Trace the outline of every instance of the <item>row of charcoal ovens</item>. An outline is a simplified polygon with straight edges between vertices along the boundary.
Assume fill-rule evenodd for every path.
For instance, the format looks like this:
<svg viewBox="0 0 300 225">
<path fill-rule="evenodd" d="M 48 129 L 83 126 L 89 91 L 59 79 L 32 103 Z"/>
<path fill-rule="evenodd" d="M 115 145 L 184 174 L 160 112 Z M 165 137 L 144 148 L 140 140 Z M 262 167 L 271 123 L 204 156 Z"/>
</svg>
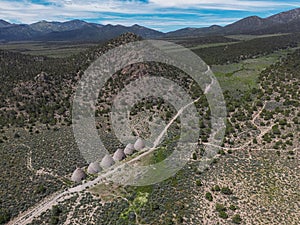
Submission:
<svg viewBox="0 0 300 225">
<path fill-rule="evenodd" d="M 98 162 L 94 162 L 90 163 L 87 169 L 87 173 L 92 174 L 96 174 L 102 171 L 102 169 L 106 169 L 110 167 L 116 163 L 114 162 L 118 162 L 123 160 L 128 156 L 132 155 L 135 151 L 140 151 L 145 148 L 145 143 L 143 139 L 139 138 L 135 142 L 134 146 L 133 144 L 128 144 L 123 151 L 123 149 L 118 149 L 112 156 L 108 154 L 101 160 L 100 165 Z M 82 168 L 77 168 L 73 173 L 71 179 L 74 182 L 80 182 L 86 178 L 86 174 Z"/>
</svg>

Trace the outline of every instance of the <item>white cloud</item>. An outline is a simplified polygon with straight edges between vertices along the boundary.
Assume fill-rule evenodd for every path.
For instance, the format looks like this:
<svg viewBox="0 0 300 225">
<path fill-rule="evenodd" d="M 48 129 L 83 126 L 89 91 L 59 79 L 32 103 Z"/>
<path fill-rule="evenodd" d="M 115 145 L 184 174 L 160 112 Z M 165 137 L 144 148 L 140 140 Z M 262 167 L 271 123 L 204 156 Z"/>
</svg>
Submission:
<svg viewBox="0 0 300 225">
<path fill-rule="evenodd" d="M 257 12 L 268 11 L 275 9 L 280 9 L 283 7 L 295 7 L 300 6 L 299 2 L 275 1 L 257 0 L 253 1 L 249 0 L 160 0 L 150 0 L 146 3 L 136 0 L 51 0 L 47 0 L 48 5 L 35 4 L 28 0 L 17 1 L 1 0 L 0 5 L 0 18 L 12 21 L 16 21 L 26 23 L 32 23 L 40 20 L 61 21 L 72 19 L 77 19 L 94 20 L 104 24 L 108 23 L 130 25 L 137 23 L 151 27 L 161 27 L 176 26 L 180 27 L 189 26 L 204 26 L 214 24 L 224 25 L 239 19 L 240 18 L 229 18 L 225 16 L 215 15 L 211 12 L 204 12 L 208 9 L 217 10 L 232 10 L 253 12 L 253 16 Z M 192 19 L 183 19 L 178 17 L 178 14 L 185 15 Z"/>
<path fill-rule="evenodd" d="M 209 9 L 232 10 L 244 10 L 251 11 L 264 10 L 272 8 L 272 9 L 285 6 L 291 6 L 298 7 L 300 6 L 299 2 L 290 3 L 286 1 L 279 2 L 277 1 L 265 1 L 233 0 L 179 0 L 172 0 L 168 1 L 164 0 L 149 0 L 150 4 L 152 4 L 157 7 L 163 7 L 185 8 Z"/>
</svg>

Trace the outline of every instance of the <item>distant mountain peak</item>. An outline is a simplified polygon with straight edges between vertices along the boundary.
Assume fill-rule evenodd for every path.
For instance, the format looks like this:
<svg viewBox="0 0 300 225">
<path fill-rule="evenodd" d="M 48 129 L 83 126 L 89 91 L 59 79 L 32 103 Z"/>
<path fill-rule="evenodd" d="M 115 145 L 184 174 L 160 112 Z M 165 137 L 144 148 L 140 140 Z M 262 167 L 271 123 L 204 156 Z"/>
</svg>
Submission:
<svg viewBox="0 0 300 225">
<path fill-rule="evenodd" d="M 300 8 L 296 8 L 298 9 L 295 9 L 284 12 L 271 16 L 267 18 L 266 19 L 276 23 L 288 23 L 293 21 L 298 20 L 300 19 Z"/>
<path fill-rule="evenodd" d="M 245 26 L 246 25 L 254 25 L 254 22 L 256 26 L 257 24 L 262 22 L 264 19 L 260 17 L 256 16 L 250 16 L 245 18 L 244 18 L 232 24 L 225 26 L 227 27 L 239 25 Z"/>
<path fill-rule="evenodd" d="M 251 16 L 242 19 L 236 22 L 231 24 L 224 27 L 223 33 L 226 34 L 243 34 L 255 31 L 256 30 L 260 29 L 260 27 L 262 27 L 266 26 L 267 21 L 264 19 L 260 17 L 256 16 Z"/>
<path fill-rule="evenodd" d="M 264 19 L 258 16 L 250 16 L 245 18 L 246 19 L 258 20 L 262 20 Z"/>
<path fill-rule="evenodd" d="M 70 22 L 82 22 L 87 23 L 85 21 L 78 19 L 74 19 L 69 21 Z"/>
<path fill-rule="evenodd" d="M 210 28 L 222 28 L 222 26 L 218 25 L 214 25 L 210 26 Z"/>
<path fill-rule="evenodd" d="M 213 31 L 214 30 L 219 30 L 223 28 L 222 26 L 217 25 L 213 25 L 208 28 L 208 29 Z"/>
<path fill-rule="evenodd" d="M 2 27 L 6 27 L 11 25 L 13 25 L 8 22 L 4 20 L 0 19 L 0 29 Z"/>
<path fill-rule="evenodd" d="M 66 23 L 73 24 L 88 24 L 88 23 L 82 20 L 77 19 L 73 19 L 75 20 L 72 20 L 64 22 L 64 24 L 68 24 Z"/>
<path fill-rule="evenodd" d="M 80 20 L 73 20 L 64 22 L 60 22 L 54 21 L 50 22 L 45 20 L 43 20 L 36 23 L 31 24 L 30 27 L 34 30 L 43 33 L 60 32 L 64 31 L 75 30 L 80 28 L 88 24 L 88 23 L 85 22 Z"/>
</svg>

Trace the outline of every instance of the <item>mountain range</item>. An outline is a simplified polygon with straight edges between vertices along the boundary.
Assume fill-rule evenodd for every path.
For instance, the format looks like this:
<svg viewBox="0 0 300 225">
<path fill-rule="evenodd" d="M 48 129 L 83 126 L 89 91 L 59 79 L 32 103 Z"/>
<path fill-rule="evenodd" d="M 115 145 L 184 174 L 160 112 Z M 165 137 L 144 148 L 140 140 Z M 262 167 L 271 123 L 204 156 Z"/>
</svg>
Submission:
<svg viewBox="0 0 300 225">
<path fill-rule="evenodd" d="M 239 34 L 254 35 L 272 34 L 279 33 L 289 33 L 300 32 L 300 8 L 284 12 L 265 18 L 261 18 L 257 16 L 253 16 L 242 19 L 236 22 L 223 27 L 215 25 L 205 28 L 186 28 L 179 30 L 167 33 L 166 36 L 195 36 L 218 35 L 235 35 Z"/>
<path fill-rule="evenodd" d="M 94 23 L 90 23 L 79 20 L 75 20 L 64 22 L 52 22 L 42 21 L 31 24 L 12 24 L 4 20 L 0 20 L 0 42 L 19 41 L 63 41 L 86 42 L 99 42 L 108 40 L 116 37 L 124 33 L 129 32 L 134 33 L 146 39 L 164 38 L 183 37 L 212 36 L 237 35 L 237 34 L 258 35 L 281 33 L 289 33 L 300 32 L 300 8 L 292 10 L 280 13 L 266 18 L 262 18 L 255 16 L 248 17 L 223 27 L 221 26 L 215 25 L 203 28 L 186 28 L 166 33 L 164 33 L 138 25 L 137 24 L 129 27 L 120 25 L 103 25 Z"/>
</svg>

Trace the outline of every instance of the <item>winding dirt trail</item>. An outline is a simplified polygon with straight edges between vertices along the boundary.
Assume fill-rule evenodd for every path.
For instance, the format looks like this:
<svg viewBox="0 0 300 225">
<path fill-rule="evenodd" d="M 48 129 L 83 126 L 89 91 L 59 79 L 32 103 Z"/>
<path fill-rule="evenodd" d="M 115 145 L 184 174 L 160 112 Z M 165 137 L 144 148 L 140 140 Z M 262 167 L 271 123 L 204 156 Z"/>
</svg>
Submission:
<svg viewBox="0 0 300 225">
<path fill-rule="evenodd" d="M 266 102 L 263 107 L 254 115 L 251 121 L 251 122 L 260 132 L 260 134 L 256 137 L 260 139 L 261 138 L 272 129 L 273 126 L 269 126 L 268 128 L 264 129 L 263 129 L 254 122 L 258 119 L 265 108 L 266 106 Z M 208 143 L 203 143 L 203 145 L 210 146 L 225 150 L 231 150 L 235 151 L 244 149 L 252 143 L 252 140 L 251 140 L 247 142 L 246 143 L 239 147 L 233 148 L 227 147 L 223 147 L 216 145 Z"/>
</svg>

